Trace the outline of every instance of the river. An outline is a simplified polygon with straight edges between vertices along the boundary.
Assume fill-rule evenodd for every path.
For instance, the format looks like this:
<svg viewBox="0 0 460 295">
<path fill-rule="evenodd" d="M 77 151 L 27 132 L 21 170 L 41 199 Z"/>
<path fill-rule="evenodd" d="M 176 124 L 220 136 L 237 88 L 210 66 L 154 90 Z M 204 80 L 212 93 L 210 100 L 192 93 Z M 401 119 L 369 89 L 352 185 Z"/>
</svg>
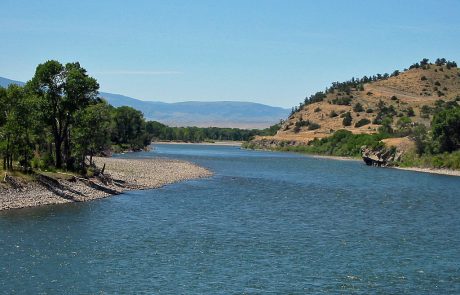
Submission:
<svg viewBox="0 0 460 295">
<path fill-rule="evenodd" d="M 311 157 L 298 154 L 242 150 L 237 147 L 207 145 L 157 144 L 153 151 L 120 155 L 129 158 L 162 157 L 188 160 L 208 168 L 214 172 L 214 177 L 178 183 L 154 190 L 136 191 L 92 202 L 49 206 L 0 212 L 0 294 L 130 294 L 134 293 L 157 294 L 305 294 L 309 293 L 460 294 L 460 178 L 391 169 L 368 167 L 358 161 L 343 161 Z"/>
</svg>

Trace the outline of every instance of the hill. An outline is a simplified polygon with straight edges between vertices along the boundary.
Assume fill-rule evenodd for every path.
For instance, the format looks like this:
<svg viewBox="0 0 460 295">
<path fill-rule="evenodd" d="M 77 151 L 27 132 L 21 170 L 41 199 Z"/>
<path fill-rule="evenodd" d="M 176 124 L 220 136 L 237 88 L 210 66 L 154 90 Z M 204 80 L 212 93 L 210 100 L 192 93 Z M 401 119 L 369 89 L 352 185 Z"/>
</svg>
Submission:
<svg viewBox="0 0 460 295">
<path fill-rule="evenodd" d="M 193 101 L 173 103 L 169 103 L 149 101 L 145 101 L 122 95 L 104 92 L 100 92 L 100 96 L 104 98 L 112 105 L 116 107 L 123 106 L 129 106 L 142 111 L 147 120 L 154 120 L 170 126 L 224 127 L 253 129 L 254 128 L 266 128 L 277 123 L 289 114 L 289 110 L 257 103 L 232 101 L 221 101 L 207 102 Z M 22 85 L 25 83 L 1 77 L 0 78 L 0 86 L 6 87 L 10 84 L 17 84 Z"/>
<path fill-rule="evenodd" d="M 309 97 L 298 107 L 294 108 L 291 114 L 274 137 L 263 138 L 278 141 L 289 141 L 295 144 L 302 144 L 307 143 L 316 138 L 322 138 L 330 136 L 336 131 L 342 129 L 348 130 L 355 134 L 370 134 L 377 133 L 380 127 L 395 128 L 403 124 L 421 124 L 429 126 L 436 109 L 450 103 L 457 105 L 457 101 L 460 101 L 460 70 L 454 62 L 448 62 L 444 59 L 438 60 L 434 63 L 429 63 L 426 59 L 401 72 L 396 71 L 391 74 L 378 74 L 370 77 L 356 78 L 341 83 L 336 82 L 324 92 L 319 92 Z"/>
<path fill-rule="evenodd" d="M 5 87 L 5 88 L 9 86 L 7 85 L 14 84 L 21 85 L 21 86 L 25 84 L 24 82 L 18 81 L 13 80 L 2 77 L 0 77 L 0 87 Z"/>
<path fill-rule="evenodd" d="M 277 123 L 289 114 L 289 110 L 278 107 L 274 107 L 262 104 L 248 102 L 226 101 L 204 102 L 194 101 L 171 103 L 144 101 L 121 95 L 101 92 L 101 96 L 105 98 L 111 104 L 116 107 L 126 105 L 142 111 L 147 119 L 158 121 L 167 125 L 174 126 L 221 127 L 244 128 L 265 128 Z"/>
</svg>

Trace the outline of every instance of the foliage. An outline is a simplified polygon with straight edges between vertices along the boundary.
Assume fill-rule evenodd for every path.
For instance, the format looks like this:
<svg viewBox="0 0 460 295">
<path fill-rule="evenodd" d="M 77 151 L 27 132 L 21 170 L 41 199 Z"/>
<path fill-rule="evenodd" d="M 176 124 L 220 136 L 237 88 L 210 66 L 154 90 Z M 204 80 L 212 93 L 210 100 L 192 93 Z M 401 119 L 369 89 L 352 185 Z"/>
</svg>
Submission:
<svg viewBox="0 0 460 295">
<path fill-rule="evenodd" d="M 410 167 L 433 168 L 458 169 L 456 170 L 460 169 L 460 150 L 451 153 L 431 154 L 423 154 L 419 155 L 415 153 L 408 153 L 404 155 L 402 161 L 398 164 L 403 167 Z"/>
<path fill-rule="evenodd" d="M 433 141 L 436 145 L 437 151 L 441 153 L 444 152 L 451 152 L 459 148 L 460 148 L 460 106 L 455 108 L 449 108 L 442 111 L 436 114 L 435 115 L 432 121 L 432 131 Z"/>
<path fill-rule="evenodd" d="M 195 127 L 170 127 L 155 121 L 150 121 L 146 123 L 146 130 L 150 138 L 154 140 L 181 141 L 192 142 L 215 141 L 221 140 L 230 141 L 248 141 L 257 135 L 262 136 L 270 136 L 275 135 L 285 121 L 280 121 L 280 123 L 273 125 L 268 128 L 262 130 L 256 129 L 251 130 L 235 128 L 227 128 L 209 127 L 205 128 Z"/>
<path fill-rule="evenodd" d="M 35 74 L 31 81 L 26 85 L 40 100 L 40 115 L 52 134 L 55 151 L 55 166 L 61 169 L 64 159 L 68 164 L 71 159 L 71 152 L 69 131 L 73 126 L 75 114 L 96 100 L 99 87 L 97 81 L 93 78 L 88 76 L 85 69 L 81 67 L 79 63 L 68 63 L 64 66 L 57 61 L 51 60 L 37 66 Z"/>
<path fill-rule="evenodd" d="M 342 122 L 343 126 L 351 126 L 352 122 L 352 117 L 350 112 L 346 112 L 345 114 L 344 112 L 343 120 Z"/>
<path fill-rule="evenodd" d="M 368 119 L 365 118 L 361 119 L 355 124 L 356 129 L 357 128 L 370 124 L 372 122 Z"/>
<path fill-rule="evenodd" d="M 351 102 L 352 98 L 348 97 L 338 97 L 340 98 L 336 98 L 331 101 L 332 104 L 339 105 L 351 105 Z"/>
<path fill-rule="evenodd" d="M 355 104 L 353 108 L 354 111 L 357 112 L 363 112 L 364 110 L 364 109 L 361 103 L 360 104 L 359 102 Z"/>
<path fill-rule="evenodd" d="M 305 146 L 291 146 L 287 145 L 278 149 L 288 151 L 306 152 L 304 153 L 320 154 L 338 156 L 345 156 L 358 157 L 361 153 L 361 147 L 365 145 L 374 148 L 382 147 L 383 145 L 380 140 L 387 137 L 386 135 L 378 134 L 353 134 L 349 131 L 345 130 L 337 130 L 332 136 L 321 139 L 316 139 Z"/>
<path fill-rule="evenodd" d="M 146 123 L 142 113 L 139 111 L 127 106 L 123 106 L 115 109 L 112 114 L 113 118 L 112 136 L 111 137 L 113 143 L 120 145 L 125 144 L 129 146 L 131 150 L 140 150 L 151 142 L 145 130 Z"/>
<path fill-rule="evenodd" d="M 81 169 L 84 169 L 85 158 L 88 154 L 90 157 L 90 166 L 92 163 L 92 157 L 100 153 L 109 149 L 111 144 L 110 140 L 111 126 L 112 121 L 111 118 L 111 110 L 109 106 L 105 101 L 101 101 L 101 102 L 91 105 L 80 111 L 76 115 L 76 123 L 73 131 L 75 144 L 74 154 L 78 160 L 78 164 Z"/>
</svg>

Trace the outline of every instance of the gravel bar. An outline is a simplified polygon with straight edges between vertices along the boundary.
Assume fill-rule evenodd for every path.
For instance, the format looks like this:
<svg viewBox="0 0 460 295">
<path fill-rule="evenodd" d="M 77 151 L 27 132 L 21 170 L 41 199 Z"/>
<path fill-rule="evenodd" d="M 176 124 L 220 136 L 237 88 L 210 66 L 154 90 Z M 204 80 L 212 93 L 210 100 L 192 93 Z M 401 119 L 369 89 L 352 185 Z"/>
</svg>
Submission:
<svg viewBox="0 0 460 295">
<path fill-rule="evenodd" d="M 53 204 L 57 204 L 88 201 L 103 198 L 130 190 L 137 190 L 158 188 L 171 183 L 188 180 L 207 177 L 213 174 L 208 170 L 189 162 L 184 161 L 158 158 L 152 159 L 128 159 L 95 157 L 94 160 L 98 167 L 106 165 L 104 175 L 110 175 L 113 181 L 107 182 L 102 179 L 94 177 L 89 179 L 77 178 L 67 180 L 61 179 L 52 185 L 48 185 L 35 181 L 23 184 L 23 188 L 17 189 L 5 186 L 0 189 L 0 210 L 12 209 L 30 207 Z"/>
</svg>

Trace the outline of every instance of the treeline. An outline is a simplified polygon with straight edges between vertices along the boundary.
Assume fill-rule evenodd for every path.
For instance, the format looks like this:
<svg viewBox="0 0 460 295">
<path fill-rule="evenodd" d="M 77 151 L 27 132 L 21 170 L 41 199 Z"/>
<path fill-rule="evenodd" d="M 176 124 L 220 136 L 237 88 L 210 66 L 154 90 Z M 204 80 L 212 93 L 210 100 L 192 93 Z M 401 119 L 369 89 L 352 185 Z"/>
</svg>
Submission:
<svg viewBox="0 0 460 295">
<path fill-rule="evenodd" d="M 261 136 L 268 136 L 276 134 L 283 122 L 281 122 L 263 130 L 255 129 L 223 128 L 213 127 L 208 127 L 204 128 L 200 127 L 171 127 L 155 121 L 148 121 L 146 127 L 147 131 L 153 140 L 168 141 L 200 142 L 207 141 L 247 141 L 258 135 Z"/>
<path fill-rule="evenodd" d="M 391 74 L 387 73 L 382 74 L 378 74 L 367 76 L 363 76 L 362 78 L 358 78 L 352 77 L 350 80 L 342 82 L 333 82 L 331 86 L 326 88 L 324 91 L 319 91 L 312 95 L 308 96 L 297 106 L 293 107 L 291 111 L 291 115 L 295 113 L 301 109 L 305 106 L 313 103 L 322 101 L 326 98 L 326 94 L 338 92 L 344 93 L 349 96 L 353 90 L 364 91 L 364 84 L 388 79 L 388 78 L 398 76 L 401 72 L 398 70 L 394 70 Z M 449 61 L 444 58 L 437 58 L 434 63 L 437 66 L 444 66 L 448 69 L 457 67 L 457 63 L 454 61 Z M 429 69 L 430 67 L 429 59 L 425 58 L 418 62 L 413 64 L 408 68 L 411 69 L 416 68 Z M 409 69 L 404 69 L 405 71 Z"/>
<path fill-rule="evenodd" d="M 3 170 L 12 170 L 16 164 L 22 171 L 29 171 L 35 168 L 44 169 L 54 168 L 85 172 L 88 165 L 92 165 L 92 157 L 101 154 L 109 154 L 113 151 L 133 150 L 134 151 L 143 149 L 150 144 L 152 140 L 167 140 L 197 142 L 209 140 L 232 140 L 245 141 L 256 135 L 274 135 L 279 128 L 280 123 L 264 130 L 250 130 L 223 128 L 170 127 L 155 121 L 146 121 L 142 112 L 126 106 L 115 108 L 98 96 L 99 85 L 95 79 L 89 76 L 84 68 L 77 62 L 64 64 L 51 60 L 37 66 L 34 76 L 23 86 L 13 84 L 5 88 L 0 87 L 0 156 L 3 160 Z"/>
<path fill-rule="evenodd" d="M 6 88 L 0 88 L 0 155 L 3 159 L 3 168 L 11 170 L 14 163 L 19 163 L 20 168 L 25 171 L 35 168 L 54 167 L 58 169 L 79 170 L 85 170 L 85 157 L 109 151 L 113 144 L 127 146 L 134 150 L 143 148 L 150 143 L 149 134 L 145 131 L 146 123 L 141 112 L 127 107 L 114 108 L 98 97 L 99 85 L 95 79 L 87 75 L 86 71 L 78 62 L 64 64 L 51 60 L 37 66 L 34 77 L 23 86 L 11 85 Z"/>
</svg>

